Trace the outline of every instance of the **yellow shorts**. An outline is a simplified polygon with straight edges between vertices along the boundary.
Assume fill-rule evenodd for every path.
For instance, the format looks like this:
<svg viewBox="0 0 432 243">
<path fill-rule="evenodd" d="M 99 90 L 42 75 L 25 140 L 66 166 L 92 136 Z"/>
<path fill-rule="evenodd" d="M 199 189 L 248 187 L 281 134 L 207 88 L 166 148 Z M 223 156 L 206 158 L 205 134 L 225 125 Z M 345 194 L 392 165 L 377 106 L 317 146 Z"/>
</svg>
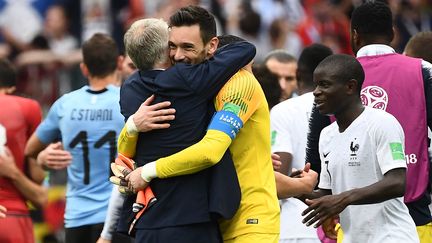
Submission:
<svg viewBox="0 0 432 243">
<path fill-rule="evenodd" d="M 420 243 L 431 243 L 432 241 L 432 222 L 425 225 L 419 226 L 416 227 L 417 231 L 420 241 Z"/>
<path fill-rule="evenodd" d="M 279 234 L 273 234 L 255 233 L 249 233 L 242 235 L 238 236 L 234 239 L 224 240 L 224 243 L 278 243 L 279 241 Z"/>
</svg>

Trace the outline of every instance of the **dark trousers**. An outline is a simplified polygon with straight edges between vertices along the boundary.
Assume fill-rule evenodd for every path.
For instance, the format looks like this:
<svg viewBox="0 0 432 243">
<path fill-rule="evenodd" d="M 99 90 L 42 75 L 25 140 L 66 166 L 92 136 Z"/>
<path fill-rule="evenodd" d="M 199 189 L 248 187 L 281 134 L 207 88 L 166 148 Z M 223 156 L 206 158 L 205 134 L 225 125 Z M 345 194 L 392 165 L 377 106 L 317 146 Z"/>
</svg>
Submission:
<svg viewBox="0 0 432 243">
<path fill-rule="evenodd" d="M 65 230 L 65 242 L 68 243 L 87 243 L 96 242 L 98 238 L 99 238 L 103 228 L 103 223 L 99 224 L 87 225 L 77 227 L 67 228 Z"/>
<path fill-rule="evenodd" d="M 162 228 L 154 229 L 137 229 L 135 239 L 135 243 L 222 243 L 222 238 L 220 233 L 218 224 L 215 222 L 209 222 L 207 223 L 202 223 L 196 224 Z"/>
</svg>

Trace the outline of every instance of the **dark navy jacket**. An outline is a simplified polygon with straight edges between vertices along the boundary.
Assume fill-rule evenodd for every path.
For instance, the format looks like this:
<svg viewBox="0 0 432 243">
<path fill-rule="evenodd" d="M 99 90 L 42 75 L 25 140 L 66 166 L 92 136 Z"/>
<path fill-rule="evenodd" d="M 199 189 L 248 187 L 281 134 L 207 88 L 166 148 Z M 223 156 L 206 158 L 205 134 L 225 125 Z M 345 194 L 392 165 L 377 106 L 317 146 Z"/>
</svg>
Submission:
<svg viewBox="0 0 432 243">
<path fill-rule="evenodd" d="M 215 110 L 213 100 L 217 93 L 229 79 L 233 75 L 252 60 L 255 54 L 255 47 L 246 41 L 229 45 L 216 52 L 215 56 L 197 65 L 179 63 L 165 71 L 154 70 L 142 72 L 135 72 L 122 86 L 120 99 L 121 111 L 127 120 L 151 94 L 156 94 L 155 102 L 171 101 L 171 107 L 176 109 L 176 117 L 169 129 L 157 130 L 140 134 L 138 139 L 136 155 L 134 159 L 139 166 L 158 159 L 175 153 L 200 141 Z M 240 190 L 232 159 L 227 151 L 221 161 L 215 166 L 192 175 L 181 176 L 164 179 L 155 179 L 149 184 L 158 200 L 149 210 L 145 212 L 138 222 L 136 228 L 147 229 L 190 224 L 210 221 L 213 215 L 226 218 L 232 217 L 237 209 L 240 201 Z M 124 224 L 131 212 L 131 205 L 135 200 L 135 196 L 131 196 L 126 199 L 118 230 L 123 231 L 128 228 Z"/>
</svg>

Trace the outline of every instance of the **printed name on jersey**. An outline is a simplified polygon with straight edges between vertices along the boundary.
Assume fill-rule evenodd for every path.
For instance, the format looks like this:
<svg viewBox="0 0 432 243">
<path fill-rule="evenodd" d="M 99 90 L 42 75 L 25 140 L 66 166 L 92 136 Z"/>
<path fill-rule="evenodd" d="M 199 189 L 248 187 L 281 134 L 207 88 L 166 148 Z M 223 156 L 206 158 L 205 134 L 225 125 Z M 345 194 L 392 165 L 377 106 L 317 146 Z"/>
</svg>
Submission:
<svg viewBox="0 0 432 243">
<path fill-rule="evenodd" d="M 70 116 L 70 120 L 85 121 L 112 121 L 113 119 L 113 110 L 111 109 L 72 109 Z"/>
</svg>

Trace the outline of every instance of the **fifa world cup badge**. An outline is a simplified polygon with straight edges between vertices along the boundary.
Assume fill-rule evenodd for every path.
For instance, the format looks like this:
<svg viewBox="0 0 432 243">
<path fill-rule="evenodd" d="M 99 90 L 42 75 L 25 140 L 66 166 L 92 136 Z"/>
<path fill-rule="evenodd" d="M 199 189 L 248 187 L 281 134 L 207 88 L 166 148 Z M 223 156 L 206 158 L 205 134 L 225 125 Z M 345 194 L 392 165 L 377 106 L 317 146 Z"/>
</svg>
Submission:
<svg viewBox="0 0 432 243">
<path fill-rule="evenodd" d="M 4 153 L 4 149 L 6 142 L 6 130 L 0 123 L 0 155 L 3 155 Z"/>
</svg>

